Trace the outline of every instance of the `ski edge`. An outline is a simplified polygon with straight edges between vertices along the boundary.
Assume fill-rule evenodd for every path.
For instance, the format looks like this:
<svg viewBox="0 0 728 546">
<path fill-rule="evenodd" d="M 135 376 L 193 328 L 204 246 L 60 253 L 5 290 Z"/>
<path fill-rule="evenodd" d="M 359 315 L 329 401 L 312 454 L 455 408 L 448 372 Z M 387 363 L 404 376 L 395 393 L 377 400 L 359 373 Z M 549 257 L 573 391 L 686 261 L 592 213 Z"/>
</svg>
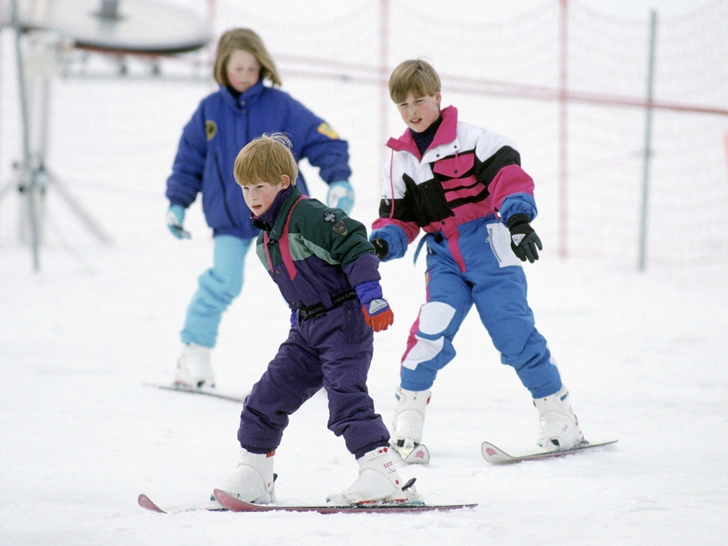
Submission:
<svg viewBox="0 0 728 546">
<path fill-rule="evenodd" d="M 290 505 L 258 504 L 249 503 L 236 498 L 220 490 L 214 489 L 214 496 L 220 504 L 232 512 L 257 512 L 276 511 L 299 512 L 316 512 L 320 514 L 349 513 L 397 513 L 443 511 L 447 511 L 463 509 L 472 509 L 478 506 L 478 503 L 468 504 L 434 505 L 416 504 L 360 506 L 298 505 L 294 506 Z"/>
<path fill-rule="evenodd" d="M 481 445 L 481 454 L 486 461 L 492 464 L 512 464 L 524 461 L 535 460 L 563 456 L 594 448 L 606 446 L 616 443 L 617 439 L 595 442 L 588 442 L 567 450 L 557 451 L 539 451 L 530 453 L 515 455 L 508 453 L 497 446 L 489 442 L 483 442 Z"/>
<path fill-rule="evenodd" d="M 242 397 L 215 391 L 203 388 L 197 388 L 181 386 L 174 383 L 168 384 L 164 383 L 144 382 L 143 385 L 149 387 L 175 392 L 190 394 L 196 394 L 220 399 L 243 404 L 245 397 Z"/>
</svg>

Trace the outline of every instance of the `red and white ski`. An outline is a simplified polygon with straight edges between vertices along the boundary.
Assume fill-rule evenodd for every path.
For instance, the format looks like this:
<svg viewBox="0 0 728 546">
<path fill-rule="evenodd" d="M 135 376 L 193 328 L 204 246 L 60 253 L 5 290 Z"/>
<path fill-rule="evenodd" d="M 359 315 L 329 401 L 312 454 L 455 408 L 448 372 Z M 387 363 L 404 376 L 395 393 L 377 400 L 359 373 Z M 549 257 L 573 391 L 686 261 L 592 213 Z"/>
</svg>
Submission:
<svg viewBox="0 0 728 546">
<path fill-rule="evenodd" d="M 507 453 L 500 448 L 488 442 L 483 442 L 481 448 L 482 455 L 485 460 L 492 464 L 510 464 L 525 461 L 545 459 L 546 458 L 559 457 L 580 452 L 594 448 L 601 447 L 615 443 L 619 440 L 608 440 L 599 442 L 585 442 L 569 449 L 554 451 L 536 451 L 524 454 L 514 455 Z"/>
<path fill-rule="evenodd" d="M 153 512 L 165 514 L 171 514 L 196 511 L 227 511 L 227 509 L 221 507 L 217 502 L 211 501 L 204 503 L 198 503 L 178 506 L 162 509 L 145 494 L 140 494 L 138 498 L 138 503 L 140 507 Z"/>
<path fill-rule="evenodd" d="M 426 465 L 429 464 L 430 456 L 428 448 L 423 444 L 419 444 L 407 454 L 403 459 L 404 462 L 408 464 L 422 464 Z"/>
<path fill-rule="evenodd" d="M 275 511 L 298 512 L 316 512 L 321 514 L 344 513 L 402 513 L 458 510 L 468 508 L 475 508 L 478 504 L 427 505 L 422 503 L 410 503 L 406 502 L 392 503 L 381 503 L 350 505 L 343 506 L 321 505 L 314 506 L 304 505 L 253 504 L 238 499 L 220 490 L 215 489 L 214 495 L 218 502 L 231 512 L 256 512 Z"/>
</svg>

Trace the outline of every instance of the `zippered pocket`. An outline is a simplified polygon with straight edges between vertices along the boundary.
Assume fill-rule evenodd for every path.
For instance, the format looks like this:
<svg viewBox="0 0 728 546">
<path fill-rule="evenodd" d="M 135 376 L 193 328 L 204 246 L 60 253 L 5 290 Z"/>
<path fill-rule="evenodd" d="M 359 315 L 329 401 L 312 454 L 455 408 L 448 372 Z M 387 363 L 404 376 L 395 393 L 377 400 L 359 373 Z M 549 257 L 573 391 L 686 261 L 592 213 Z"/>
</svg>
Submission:
<svg viewBox="0 0 728 546">
<path fill-rule="evenodd" d="M 506 226 L 499 222 L 487 224 L 488 236 L 486 240 L 490 245 L 492 251 L 501 268 L 511 266 L 522 266 L 522 262 L 518 258 L 513 252 L 510 245 L 510 233 Z"/>
</svg>

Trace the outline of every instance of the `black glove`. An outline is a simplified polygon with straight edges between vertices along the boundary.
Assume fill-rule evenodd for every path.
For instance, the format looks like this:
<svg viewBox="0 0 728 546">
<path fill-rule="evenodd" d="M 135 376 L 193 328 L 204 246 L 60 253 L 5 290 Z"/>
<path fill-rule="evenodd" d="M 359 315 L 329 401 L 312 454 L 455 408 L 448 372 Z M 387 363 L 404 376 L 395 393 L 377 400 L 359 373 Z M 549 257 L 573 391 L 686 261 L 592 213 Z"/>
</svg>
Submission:
<svg viewBox="0 0 728 546">
<path fill-rule="evenodd" d="M 511 247 L 516 256 L 522 261 L 528 260 L 531 264 L 539 259 L 538 250 L 542 250 L 542 244 L 540 239 L 531 226 L 529 222 L 529 217 L 525 214 L 517 214 L 508 219 L 508 227 L 511 237 Z"/>
<path fill-rule="evenodd" d="M 388 244 L 386 240 L 381 238 L 376 238 L 371 240 L 371 244 L 374 246 L 376 255 L 382 260 L 386 259 L 388 252 Z"/>
</svg>

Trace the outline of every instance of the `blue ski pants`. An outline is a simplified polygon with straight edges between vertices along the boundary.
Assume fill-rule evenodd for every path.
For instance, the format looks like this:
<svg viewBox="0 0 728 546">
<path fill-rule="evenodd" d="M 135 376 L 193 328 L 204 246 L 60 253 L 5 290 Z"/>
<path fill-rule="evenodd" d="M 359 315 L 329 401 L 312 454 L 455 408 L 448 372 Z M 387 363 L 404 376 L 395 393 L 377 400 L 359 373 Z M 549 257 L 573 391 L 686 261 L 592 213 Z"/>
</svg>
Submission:
<svg viewBox="0 0 728 546">
<path fill-rule="evenodd" d="M 242 291 L 245 257 L 251 245 L 252 239 L 243 239 L 228 235 L 219 235 L 214 238 L 214 247 L 213 266 L 198 277 L 198 288 L 188 307 L 183 330 L 181 332 L 181 342 L 186 343 L 194 343 L 201 346 L 211 348 L 215 346 L 222 314 Z"/>
<path fill-rule="evenodd" d="M 413 391 L 427 390 L 433 385 L 438 371 L 448 364 L 456 355 L 453 340 L 473 304 L 496 349 L 500 352 L 502 363 L 513 367 L 522 383 L 535 398 L 551 395 L 561 388 L 560 374 L 552 359 L 546 340 L 536 329 L 534 316 L 527 300 L 527 282 L 521 263 L 511 250 L 508 230 L 503 224 L 490 217 L 463 224 L 459 228 L 459 243 L 465 270 L 455 261 L 444 236 L 427 235 L 424 241 L 427 246 L 426 301 L 410 331 L 406 351 L 402 359 L 401 387 Z M 481 340 L 472 340 L 471 345 Z"/>
</svg>

